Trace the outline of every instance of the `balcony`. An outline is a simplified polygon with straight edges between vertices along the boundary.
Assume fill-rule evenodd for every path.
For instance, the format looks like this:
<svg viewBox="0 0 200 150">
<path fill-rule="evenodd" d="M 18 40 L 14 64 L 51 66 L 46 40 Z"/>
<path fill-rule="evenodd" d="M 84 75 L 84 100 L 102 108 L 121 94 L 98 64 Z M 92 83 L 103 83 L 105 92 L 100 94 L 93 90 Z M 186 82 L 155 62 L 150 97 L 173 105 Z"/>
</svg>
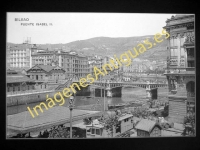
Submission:
<svg viewBox="0 0 200 150">
<path fill-rule="evenodd" d="M 188 55 L 187 58 L 188 61 L 190 61 L 194 60 L 194 56 L 192 55 Z"/>
<path fill-rule="evenodd" d="M 176 56 L 171 56 L 169 61 L 170 67 L 171 65 L 174 66 L 178 65 L 178 57 Z"/>
<path fill-rule="evenodd" d="M 195 74 L 195 68 L 193 67 L 188 67 L 186 68 L 169 68 L 165 70 L 165 74 L 193 74 L 191 75 Z"/>
<path fill-rule="evenodd" d="M 176 94 L 178 92 L 176 91 L 178 90 L 174 89 L 170 91 L 172 92 L 169 94 Z"/>
<path fill-rule="evenodd" d="M 187 97 L 195 97 L 195 93 L 193 92 L 187 92 Z"/>
</svg>

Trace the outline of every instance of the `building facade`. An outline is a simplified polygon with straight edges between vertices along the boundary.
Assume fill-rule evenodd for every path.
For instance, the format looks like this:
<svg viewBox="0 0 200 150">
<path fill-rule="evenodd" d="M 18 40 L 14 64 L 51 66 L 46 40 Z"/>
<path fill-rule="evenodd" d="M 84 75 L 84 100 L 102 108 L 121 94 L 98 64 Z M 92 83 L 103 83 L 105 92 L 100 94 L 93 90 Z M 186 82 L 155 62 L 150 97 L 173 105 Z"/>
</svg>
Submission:
<svg viewBox="0 0 200 150">
<path fill-rule="evenodd" d="M 103 62 L 104 59 L 100 56 L 95 55 L 93 56 L 89 56 L 88 59 L 89 66 L 90 74 L 94 76 L 94 69 L 92 68 L 96 67 L 100 69 L 102 68 Z M 103 76 L 99 76 L 99 79 L 103 78 L 101 77 Z"/>
<path fill-rule="evenodd" d="M 34 65 L 51 65 L 52 63 L 55 65 L 57 65 L 65 70 L 65 74 L 66 78 L 74 77 L 79 78 L 87 76 L 87 75 L 90 71 L 89 70 L 88 58 L 85 56 L 81 54 L 79 54 L 75 52 L 66 52 L 61 49 L 56 50 L 52 51 L 46 50 L 39 50 L 36 46 L 32 48 L 32 52 L 31 56 L 32 58 L 31 64 L 32 68 Z"/>
<path fill-rule="evenodd" d="M 182 123 L 184 118 L 188 111 L 195 111 L 195 39 L 194 22 L 195 18 L 194 15 L 176 15 L 167 20 L 165 28 L 170 35 L 168 39 L 168 49 L 167 68 L 165 74 L 167 78 L 168 82 L 169 88 L 168 87 L 170 93 L 168 97 L 169 97 L 169 120 L 173 122 L 177 122 Z"/>
<path fill-rule="evenodd" d="M 6 81 L 7 79 L 7 91 L 8 95 L 10 93 L 20 92 L 30 90 L 34 90 L 35 88 L 35 81 L 22 74 L 19 73 L 13 70 L 9 70 L 11 69 L 7 70 Z"/>
<path fill-rule="evenodd" d="M 19 44 L 7 45 L 7 60 L 8 64 L 7 64 L 8 66 L 6 67 L 11 68 L 28 68 L 32 67 L 30 65 L 31 57 L 30 59 L 31 55 L 31 49 L 32 45 L 30 44 L 24 43 L 26 44 Z"/>
<path fill-rule="evenodd" d="M 143 119 L 137 123 L 135 127 L 137 131 L 137 136 L 140 137 L 159 137 L 161 136 L 161 132 L 162 128 L 159 124 L 154 121 L 146 119 Z"/>
<path fill-rule="evenodd" d="M 99 138 L 114 137 L 118 136 L 123 133 L 133 128 L 133 115 L 129 114 L 122 114 L 118 119 L 118 123 L 115 128 L 113 125 L 113 129 L 111 133 L 111 131 L 106 129 L 105 124 L 98 121 L 94 121 L 92 124 L 88 125 L 86 125 L 86 138 Z"/>
<path fill-rule="evenodd" d="M 37 81 L 44 82 L 46 81 L 47 82 L 51 81 L 56 82 L 59 80 L 65 80 L 65 70 L 62 68 L 58 66 L 42 65 L 36 65 L 34 66 L 28 70 L 27 69 L 27 73 L 26 75 L 31 79 L 35 80 L 37 83 Z"/>
</svg>

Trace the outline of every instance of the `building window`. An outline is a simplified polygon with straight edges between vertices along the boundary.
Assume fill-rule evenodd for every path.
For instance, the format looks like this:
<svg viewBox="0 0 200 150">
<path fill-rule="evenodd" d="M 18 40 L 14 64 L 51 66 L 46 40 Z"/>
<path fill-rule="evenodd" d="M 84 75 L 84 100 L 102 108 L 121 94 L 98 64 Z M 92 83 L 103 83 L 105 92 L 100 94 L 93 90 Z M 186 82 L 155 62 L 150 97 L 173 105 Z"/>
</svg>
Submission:
<svg viewBox="0 0 200 150">
<path fill-rule="evenodd" d="M 173 43 L 174 45 L 172 46 L 177 46 L 178 44 L 177 43 L 178 39 L 176 38 L 174 38 Z"/>
<path fill-rule="evenodd" d="M 173 40 L 173 36 L 171 39 L 170 37 L 170 45 L 171 47 L 174 46 Z"/>
<path fill-rule="evenodd" d="M 189 26 L 188 25 L 187 30 L 191 30 L 194 29 L 194 26 Z"/>
<path fill-rule="evenodd" d="M 156 136 L 159 136 L 159 129 L 156 127 L 154 130 L 154 134 L 152 135 Z"/>
<path fill-rule="evenodd" d="M 187 51 L 187 56 L 190 57 L 194 57 L 194 48 L 188 48 Z"/>
<path fill-rule="evenodd" d="M 143 136 L 144 135 L 144 131 L 140 131 L 140 136 Z"/>
<path fill-rule="evenodd" d="M 140 135 L 140 130 L 137 130 L 137 133 L 139 137 Z"/>
<path fill-rule="evenodd" d="M 194 61 L 188 61 L 188 67 L 196 67 L 194 65 Z"/>
<path fill-rule="evenodd" d="M 180 41 L 181 39 L 181 45 L 182 47 L 185 41 L 185 37 L 181 37 Z"/>
<path fill-rule="evenodd" d="M 184 49 L 185 48 L 181 48 L 181 56 L 185 56 L 184 53 L 185 55 Z"/>
<path fill-rule="evenodd" d="M 87 133 L 90 133 L 90 128 L 88 128 L 87 131 Z"/>
<path fill-rule="evenodd" d="M 187 96 L 191 97 L 195 97 L 195 93 L 194 95 L 195 89 L 195 82 L 194 81 L 190 81 L 186 84 L 186 88 L 187 92 L 191 93 Z"/>
<path fill-rule="evenodd" d="M 100 129 L 96 129 L 96 135 L 100 135 Z"/>
<path fill-rule="evenodd" d="M 178 56 L 177 49 L 171 49 L 171 56 Z"/>
<path fill-rule="evenodd" d="M 90 129 L 92 130 L 91 134 L 95 134 L 95 129 L 94 128 Z"/>
</svg>

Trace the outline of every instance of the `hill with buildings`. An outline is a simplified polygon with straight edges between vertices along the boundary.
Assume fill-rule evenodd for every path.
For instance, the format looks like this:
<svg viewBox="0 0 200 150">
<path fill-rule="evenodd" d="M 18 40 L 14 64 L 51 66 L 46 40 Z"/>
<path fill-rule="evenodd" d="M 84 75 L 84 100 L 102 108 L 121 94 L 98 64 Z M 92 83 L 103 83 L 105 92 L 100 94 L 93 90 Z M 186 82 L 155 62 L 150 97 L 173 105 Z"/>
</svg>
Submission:
<svg viewBox="0 0 200 150">
<path fill-rule="evenodd" d="M 66 51 L 70 51 L 70 50 L 83 53 L 86 55 L 90 55 L 94 54 L 98 55 L 107 56 L 109 55 L 112 56 L 115 54 L 118 56 L 124 52 L 131 49 L 135 47 L 140 43 L 141 43 L 148 38 L 151 43 L 154 43 L 154 36 L 152 35 L 147 35 L 147 36 L 127 37 L 112 38 L 110 37 L 97 37 L 89 39 L 83 40 L 79 40 L 68 43 L 62 44 L 64 43 L 54 44 L 42 44 L 36 45 L 41 49 L 46 49 L 51 50 L 58 49 L 62 49 Z M 138 58 L 142 59 L 155 60 L 155 59 L 162 60 L 166 60 L 167 48 L 167 40 L 162 40 L 164 41 L 154 46 L 138 57 Z M 7 43 L 7 45 L 11 46 L 15 44 L 11 43 Z"/>
<path fill-rule="evenodd" d="M 102 37 L 98 37 L 85 40 L 76 41 L 72 42 L 66 44 L 66 46 L 77 51 L 80 51 L 85 53 L 86 54 L 108 55 L 112 55 L 111 56 L 115 54 L 118 56 L 124 52 L 137 46 L 137 44 L 142 43 L 143 43 L 144 40 L 148 38 L 150 42 L 154 43 L 153 42 L 154 40 L 152 35 L 148 35 L 150 36 L 131 37 L 123 38 L 116 38 Z M 165 58 L 166 54 L 167 41 L 165 39 L 164 41 L 160 43 L 155 46 L 150 50 L 144 54 L 139 57 L 140 58 L 155 59 L 155 57 L 159 56 L 159 59 Z M 156 53 L 158 52 L 159 54 Z"/>
</svg>

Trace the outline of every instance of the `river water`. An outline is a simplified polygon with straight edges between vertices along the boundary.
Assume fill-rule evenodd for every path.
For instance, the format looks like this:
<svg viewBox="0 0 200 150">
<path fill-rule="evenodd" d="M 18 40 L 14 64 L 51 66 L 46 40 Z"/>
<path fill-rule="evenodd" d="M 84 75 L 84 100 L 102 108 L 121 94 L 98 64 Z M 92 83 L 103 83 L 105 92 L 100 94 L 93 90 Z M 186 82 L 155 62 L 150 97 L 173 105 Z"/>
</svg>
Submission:
<svg viewBox="0 0 200 150">
<path fill-rule="evenodd" d="M 141 100 L 146 99 L 146 90 L 144 88 L 136 87 L 134 88 L 122 88 L 122 97 L 120 97 L 106 98 L 106 103 L 109 104 L 115 104 L 124 103 L 137 100 Z M 87 98 L 83 96 L 76 96 L 75 99 L 75 106 L 81 106 L 86 105 L 97 104 L 98 102 L 103 104 L 103 100 L 104 98 L 97 97 L 93 98 Z M 27 107 L 33 108 L 34 107 L 40 103 L 42 102 L 36 102 L 38 103 L 33 103 L 25 105 L 21 105 L 15 106 L 7 107 L 7 115 L 9 115 L 19 113 L 25 111 L 27 111 Z M 65 104 L 62 106 L 68 106 L 68 101 L 66 100 Z M 59 105 L 59 103 L 55 103 L 58 105 Z"/>
</svg>

